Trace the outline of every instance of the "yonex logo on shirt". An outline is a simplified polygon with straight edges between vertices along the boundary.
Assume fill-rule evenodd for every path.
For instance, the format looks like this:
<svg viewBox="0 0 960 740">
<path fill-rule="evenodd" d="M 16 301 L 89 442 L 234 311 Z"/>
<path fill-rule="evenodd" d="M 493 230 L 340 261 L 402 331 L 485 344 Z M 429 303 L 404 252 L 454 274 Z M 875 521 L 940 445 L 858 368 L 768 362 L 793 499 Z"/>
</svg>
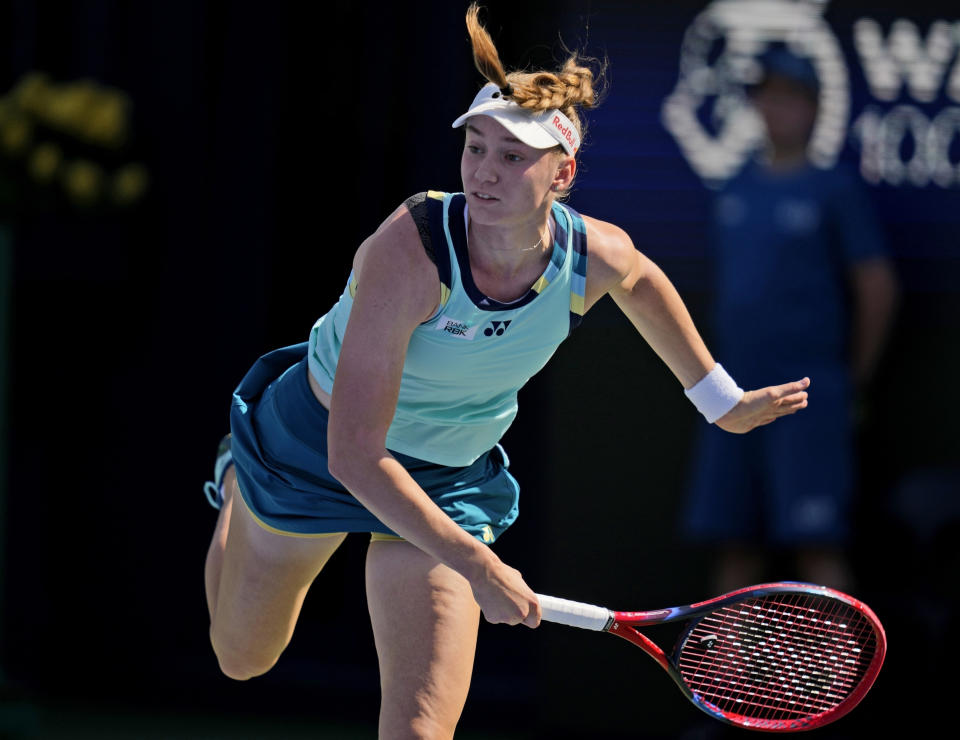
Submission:
<svg viewBox="0 0 960 740">
<path fill-rule="evenodd" d="M 502 336 L 511 323 L 510 319 L 505 321 L 495 321 L 491 322 L 492 326 L 488 326 L 483 332 L 485 336 Z"/>
</svg>

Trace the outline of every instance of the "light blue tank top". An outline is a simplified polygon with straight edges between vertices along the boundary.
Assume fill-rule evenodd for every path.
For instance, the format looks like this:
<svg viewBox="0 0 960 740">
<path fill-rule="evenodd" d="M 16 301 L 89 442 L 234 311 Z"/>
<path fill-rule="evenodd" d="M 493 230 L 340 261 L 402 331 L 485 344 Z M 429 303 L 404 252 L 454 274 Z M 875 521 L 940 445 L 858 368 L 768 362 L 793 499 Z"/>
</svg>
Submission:
<svg viewBox="0 0 960 740">
<path fill-rule="evenodd" d="M 517 391 L 541 368 L 582 318 L 587 260 L 585 226 L 580 216 L 569 207 L 554 203 L 552 211 L 556 225 L 551 262 L 525 296 L 506 305 L 482 294 L 472 280 L 467 249 L 467 217 L 465 196 L 429 191 L 424 202 L 429 228 L 429 240 L 441 280 L 441 304 L 435 314 L 413 331 L 406 355 L 396 411 L 385 440 L 388 449 L 446 466 L 467 466 L 499 441 L 517 414 Z M 324 391 L 331 392 L 342 340 L 357 287 L 353 274 L 337 304 L 312 327 L 308 356 L 309 370 Z"/>
</svg>

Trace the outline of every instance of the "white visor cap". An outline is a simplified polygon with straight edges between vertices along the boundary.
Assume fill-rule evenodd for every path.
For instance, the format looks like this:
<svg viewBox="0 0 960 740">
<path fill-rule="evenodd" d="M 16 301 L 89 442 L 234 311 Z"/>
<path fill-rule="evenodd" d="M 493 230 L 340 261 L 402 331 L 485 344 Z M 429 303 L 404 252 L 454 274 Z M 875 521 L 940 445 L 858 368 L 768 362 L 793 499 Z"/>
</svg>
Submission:
<svg viewBox="0 0 960 740">
<path fill-rule="evenodd" d="M 496 84 L 488 83 L 478 92 L 468 111 L 454 121 L 451 127 L 456 128 L 463 126 L 470 117 L 478 115 L 489 116 L 505 127 L 510 133 L 525 144 L 538 149 L 547 149 L 560 144 L 569 156 L 575 154 L 580 145 L 580 136 L 570 119 L 557 109 L 538 112 L 531 112 L 504 98 Z"/>
</svg>

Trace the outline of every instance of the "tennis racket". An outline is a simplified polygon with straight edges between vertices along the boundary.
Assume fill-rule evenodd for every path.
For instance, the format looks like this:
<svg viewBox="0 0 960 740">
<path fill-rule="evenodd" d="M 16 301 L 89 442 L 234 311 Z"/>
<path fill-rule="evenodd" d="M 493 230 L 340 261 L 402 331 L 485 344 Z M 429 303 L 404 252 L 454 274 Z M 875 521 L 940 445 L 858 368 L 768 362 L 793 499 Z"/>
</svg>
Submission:
<svg viewBox="0 0 960 740">
<path fill-rule="evenodd" d="M 751 729 L 778 732 L 801 731 L 823 726 L 846 714 L 859 703 L 873 683 L 882 664 L 886 647 L 885 631 L 874 613 L 863 603 L 839 591 L 807 583 L 779 582 L 747 587 L 692 605 L 642 612 L 623 612 L 538 594 L 544 620 L 570 626 L 615 634 L 638 646 L 664 668 L 688 699 L 708 714 L 727 723 Z M 639 630 L 648 626 L 688 620 L 669 655 Z"/>
</svg>

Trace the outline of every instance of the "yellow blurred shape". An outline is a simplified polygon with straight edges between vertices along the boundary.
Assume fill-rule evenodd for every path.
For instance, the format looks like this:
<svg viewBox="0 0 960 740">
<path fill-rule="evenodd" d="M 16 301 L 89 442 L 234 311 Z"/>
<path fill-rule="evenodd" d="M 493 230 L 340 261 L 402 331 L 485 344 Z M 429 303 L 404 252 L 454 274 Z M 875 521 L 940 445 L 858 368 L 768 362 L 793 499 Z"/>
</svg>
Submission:
<svg viewBox="0 0 960 740">
<path fill-rule="evenodd" d="M 63 173 L 63 182 L 68 195 L 75 205 L 82 206 L 89 206 L 96 202 L 102 190 L 104 177 L 103 170 L 99 165 L 87 160 L 75 160 L 66 166 Z"/>
<path fill-rule="evenodd" d="M 12 98 L 20 108 L 37 116 L 41 115 L 46 107 L 47 98 L 51 92 L 49 77 L 44 73 L 35 71 L 25 74 L 17 84 L 12 93 Z"/>
<path fill-rule="evenodd" d="M 47 183 L 54 179 L 62 161 L 63 157 L 60 147 L 53 143 L 46 142 L 37 146 L 32 153 L 28 163 L 28 169 L 32 177 L 39 182 Z"/>
<path fill-rule="evenodd" d="M 24 116 L 14 113 L 0 125 L 0 145 L 5 153 L 11 156 L 18 156 L 24 153 L 32 138 L 33 124 Z"/>
<path fill-rule="evenodd" d="M 80 127 L 82 122 L 95 102 L 96 92 L 92 84 L 88 79 L 68 84 L 53 90 L 47 97 L 46 104 L 42 113 L 43 120 L 53 127 L 66 131 L 75 131 Z"/>
<path fill-rule="evenodd" d="M 149 175 L 145 166 L 140 163 L 132 163 L 122 167 L 113 175 L 111 187 L 111 196 L 114 203 L 119 206 L 127 206 L 140 199 L 145 193 L 149 184 Z"/>
<path fill-rule="evenodd" d="M 127 131 L 127 121 L 129 106 L 129 100 L 126 96 L 115 91 L 100 90 L 95 97 L 94 103 L 86 112 L 81 124 L 81 132 L 87 139 L 107 147 L 117 148 L 125 142 Z"/>
</svg>

